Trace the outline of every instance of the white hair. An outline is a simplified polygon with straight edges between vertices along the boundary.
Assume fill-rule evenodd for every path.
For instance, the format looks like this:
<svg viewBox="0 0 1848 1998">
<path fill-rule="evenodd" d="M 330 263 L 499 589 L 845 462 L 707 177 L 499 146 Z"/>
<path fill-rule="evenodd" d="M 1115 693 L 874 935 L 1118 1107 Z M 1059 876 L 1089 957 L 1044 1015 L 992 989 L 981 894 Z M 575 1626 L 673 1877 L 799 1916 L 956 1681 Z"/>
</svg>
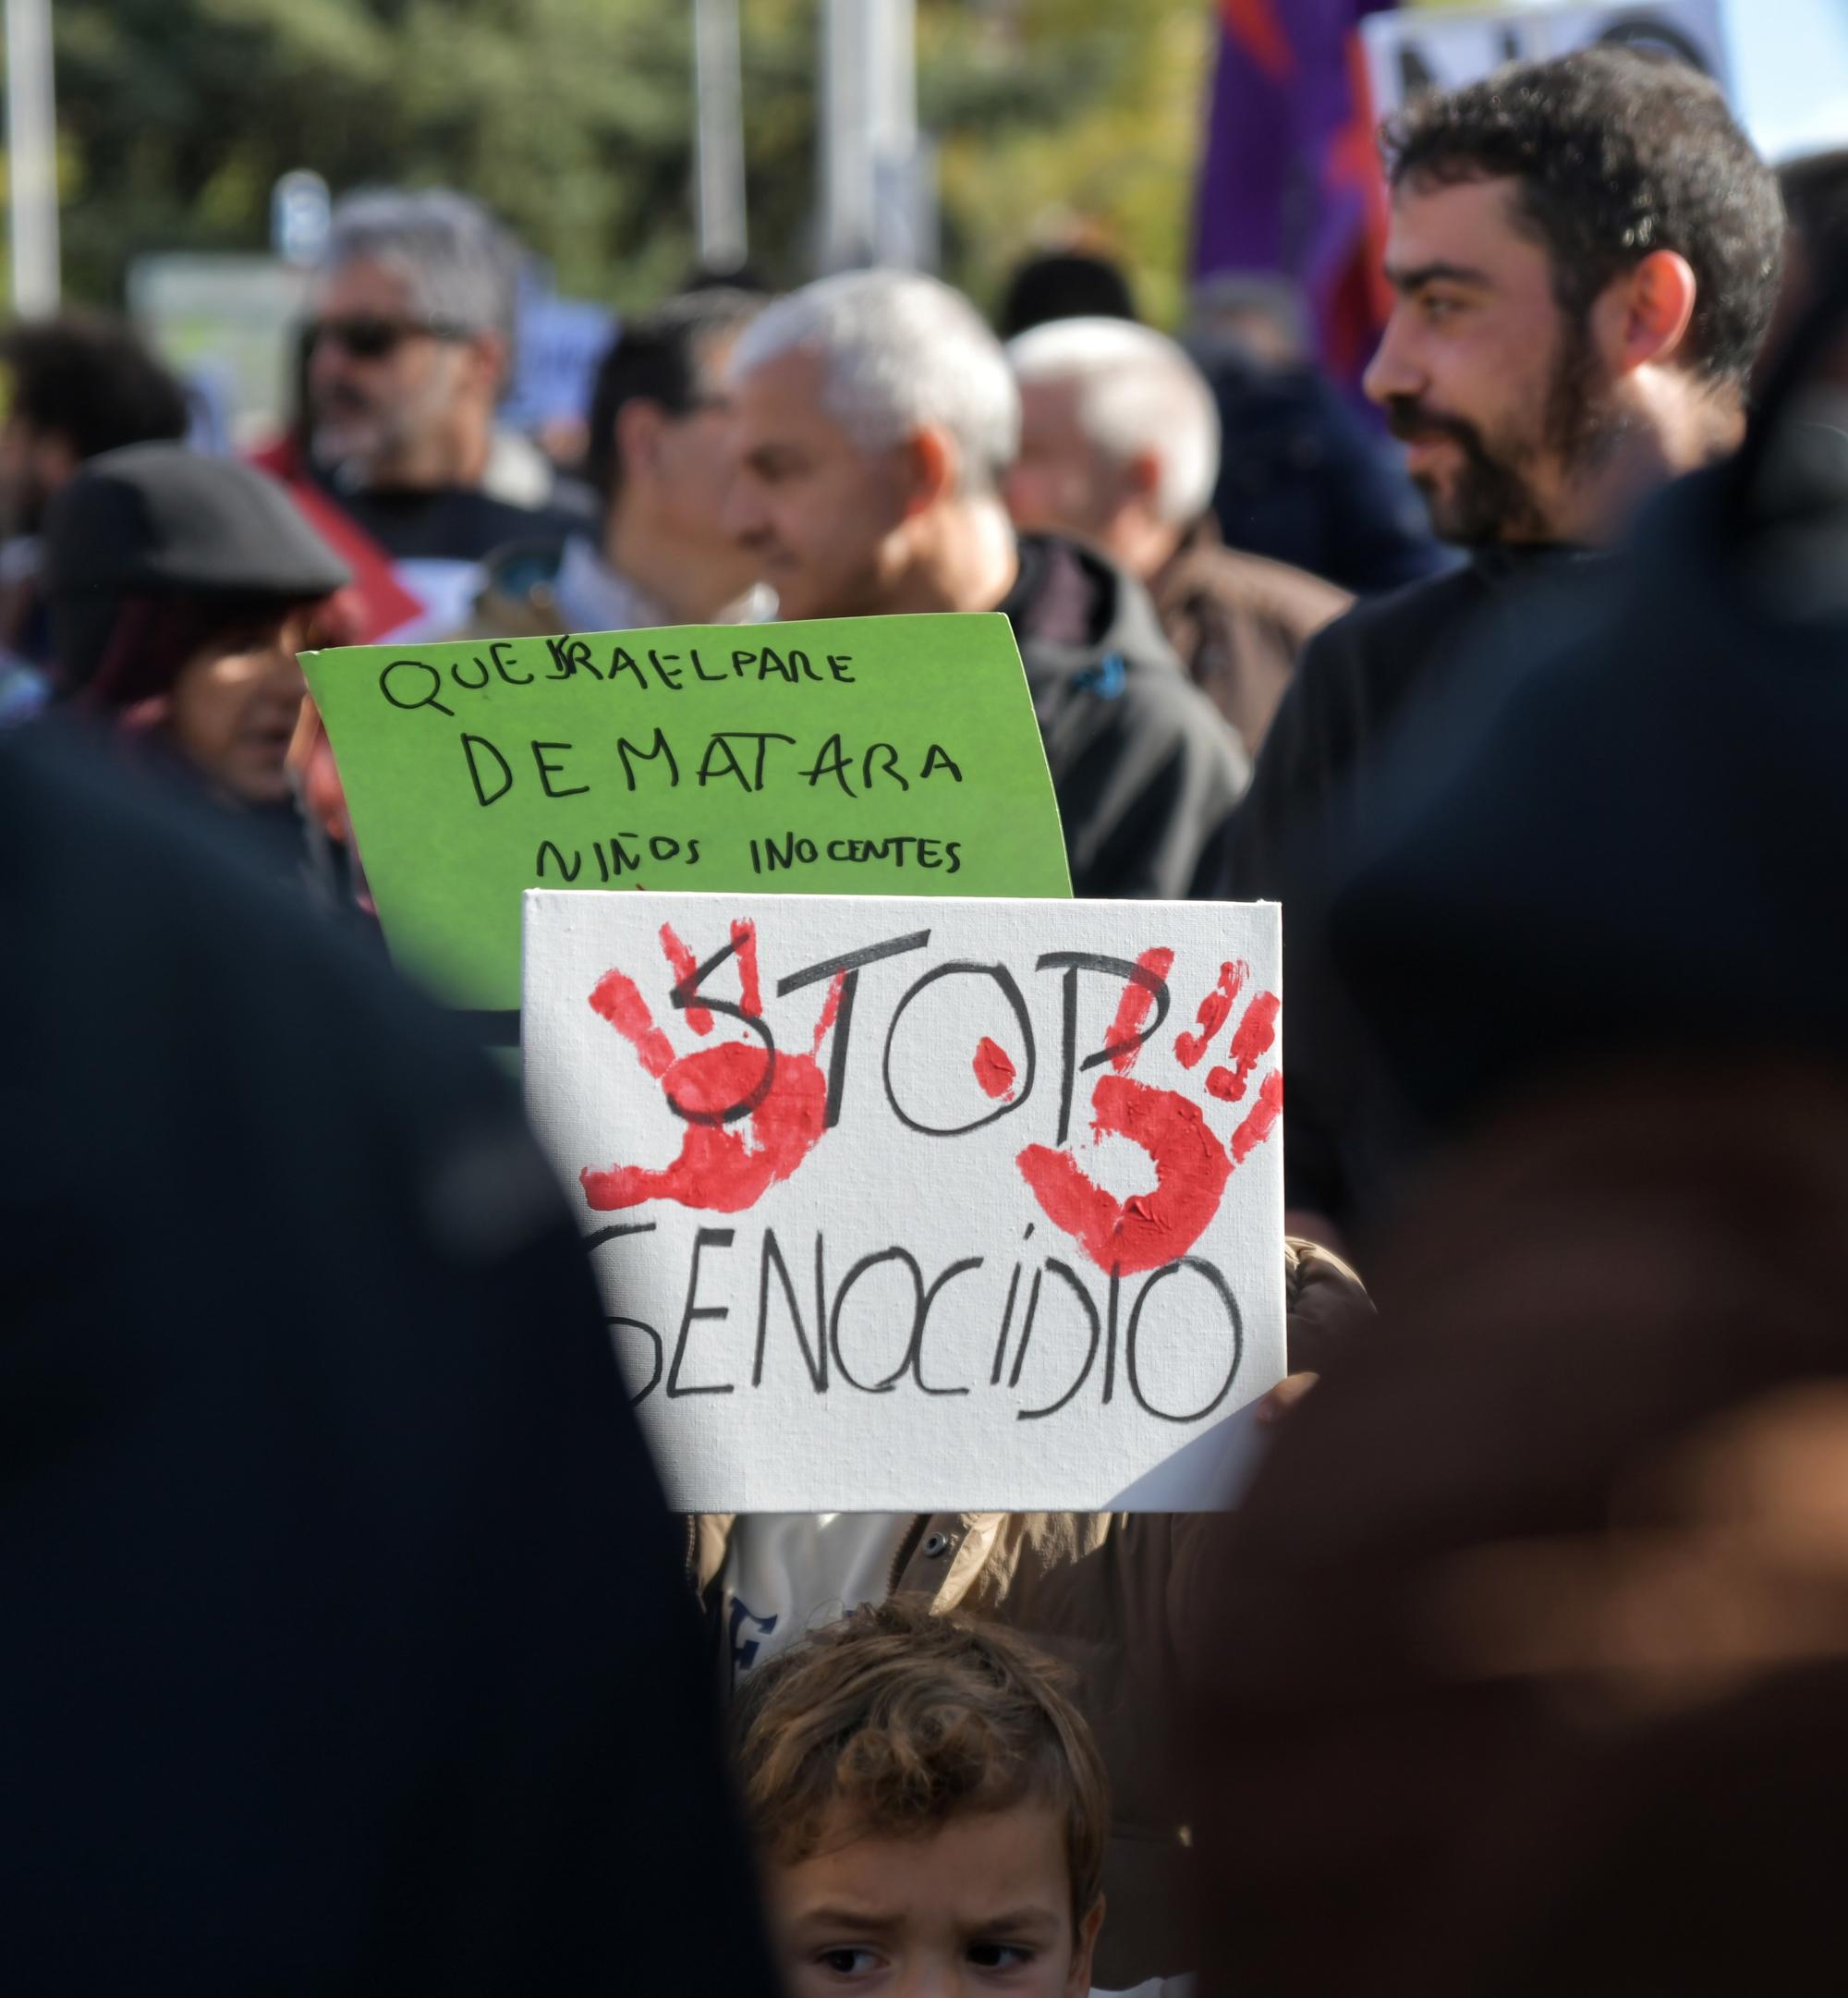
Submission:
<svg viewBox="0 0 1848 1998">
<path fill-rule="evenodd" d="M 1202 372 L 1175 342 L 1146 326 L 1122 320 L 1098 317 L 1057 320 L 1030 328 L 1009 342 L 1004 353 L 1021 384 L 1072 384 L 1076 388 L 1076 420 L 1085 440 L 1116 465 L 1147 453 L 1158 458 L 1161 476 L 1152 500 L 1161 519 L 1173 525 L 1189 522 L 1202 514 L 1211 500 L 1220 463 L 1221 424 L 1213 396 Z"/>
<path fill-rule="evenodd" d="M 814 355 L 823 371 L 822 406 L 866 451 L 899 444 L 927 426 L 942 429 L 956 445 L 961 490 L 989 491 L 1018 453 L 1019 396 L 1000 343 L 966 298 L 932 277 L 881 268 L 847 273 L 814 282 L 770 304 L 748 327 L 732 353 L 729 372 L 738 381 L 789 351 Z"/>
<path fill-rule="evenodd" d="M 518 248 L 480 203 L 453 190 L 438 188 L 411 190 L 380 187 L 357 189 L 334 204 L 323 267 L 331 272 L 354 260 L 376 261 L 398 271 L 407 281 L 414 312 L 466 334 L 497 330 L 512 345 L 517 318 Z"/>
</svg>

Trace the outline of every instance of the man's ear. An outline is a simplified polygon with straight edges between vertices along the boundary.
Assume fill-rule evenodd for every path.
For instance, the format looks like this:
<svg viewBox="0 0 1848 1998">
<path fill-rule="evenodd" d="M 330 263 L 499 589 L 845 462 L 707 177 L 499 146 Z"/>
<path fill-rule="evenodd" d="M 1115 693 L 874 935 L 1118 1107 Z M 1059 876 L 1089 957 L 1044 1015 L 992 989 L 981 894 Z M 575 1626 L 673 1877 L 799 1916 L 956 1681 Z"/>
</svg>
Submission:
<svg viewBox="0 0 1848 1998">
<path fill-rule="evenodd" d="M 615 422 L 616 466 L 624 480 L 653 471 L 658 462 L 665 415 L 661 405 L 646 397 L 631 396 L 619 407 Z"/>
<path fill-rule="evenodd" d="M 468 372 L 486 391 L 494 403 L 498 403 L 506 383 L 510 358 L 508 343 L 500 333 L 490 330 L 476 334 L 467 341 L 465 348 L 468 360 Z"/>
<path fill-rule="evenodd" d="M 907 486 L 903 515 L 908 519 L 954 492 L 959 476 L 956 448 L 947 433 L 938 426 L 927 425 L 915 432 L 903 446 Z"/>
<path fill-rule="evenodd" d="M 1151 450 L 1145 450 L 1136 454 L 1124 464 L 1120 477 L 1125 497 L 1146 503 L 1151 502 L 1160 491 L 1163 467 L 1159 454 Z"/>
<path fill-rule="evenodd" d="M 1092 1966 L 1096 1943 L 1105 1914 L 1105 1898 L 1100 1894 L 1079 1925 L 1077 1939 L 1067 1990 L 1067 1998 L 1088 1998 L 1092 1986 Z"/>
<path fill-rule="evenodd" d="M 1647 365 L 1665 363 L 1679 357 L 1696 303 L 1697 283 L 1689 262 L 1678 252 L 1664 249 L 1649 253 L 1614 287 L 1613 311 L 1606 331 L 1614 351 L 1611 357 L 1616 373 L 1624 374 Z"/>
</svg>

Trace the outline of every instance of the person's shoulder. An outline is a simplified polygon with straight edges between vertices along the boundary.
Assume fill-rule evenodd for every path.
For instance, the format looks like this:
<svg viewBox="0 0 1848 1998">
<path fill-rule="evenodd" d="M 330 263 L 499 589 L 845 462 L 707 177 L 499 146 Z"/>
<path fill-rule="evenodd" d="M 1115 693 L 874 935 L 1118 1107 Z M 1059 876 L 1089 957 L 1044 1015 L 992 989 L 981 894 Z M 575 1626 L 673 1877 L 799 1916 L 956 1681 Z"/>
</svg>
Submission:
<svg viewBox="0 0 1848 1998">
<path fill-rule="evenodd" d="M 1390 639 L 1410 631 L 1427 628 L 1469 612 L 1487 593 L 1480 571 L 1475 563 L 1464 563 L 1435 575 L 1420 578 L 1379 593 L 1357 598 L 1323 635 L 1325 639 L 1338 636 L 1349 643 L 1363 643 Z"/>
<path fill-rule="evenodd" d="M 1388 676 L 1395 681 L 1411 679 L 1443 639 L 1483 604 L 1489 592 L 1476 564 L 1468 564 L 1356 601 L 1307 640 L 1299 662 L 1296 683 L 1313 688 L 1331 681 Z"/>
<path fill-rule="evenodd" d="M 222 1010 L 229 1024 L 216 1042 L 177 1041 L 207 1069 L 232 1058 L 230 1048 L 255 1037 L 291 1046 L 302 1088 L 324 1086 L 344 1099 L 372 1088 L 420 1116 L 446 1101 L 498 1111 L 505 1091 L 456 1028 L 298 898 L 277 895 L 274 881 L 222 839 L 219 811 L 158 784 L 108 743 L 92 743 L 63 721 L 38 721 L 0 738 L 0 843 L 12 858 L 0 889 L 10 928 L 44 950 L 44 977 L 32 982 L 39 1005 L 55 1005 L 60 991 L 79 1012 L 99 1010 L 84 968 L 142 961 L 160 966 L 159 989 L 138 1012 L 136 1033 L 112 1036 L 111 1047 L 152 1035 L 152 1019 L 174 1023 L 190 1004 Z M 87 911 L 80 948 L 54 948 L 74 911 Z"/>
<path fill-rule="evenodd" d="M 1301 567 L 1213 542 L 1185 551 L 1159 580 L 1158 603 L 1166 603 L 1176 596 L 1207 595 L 1217 597 L 1235 608 L 1297 627 L 1306 638 L 1351 608 L 1356 603 L 1355 593 Z"/>
</svg>

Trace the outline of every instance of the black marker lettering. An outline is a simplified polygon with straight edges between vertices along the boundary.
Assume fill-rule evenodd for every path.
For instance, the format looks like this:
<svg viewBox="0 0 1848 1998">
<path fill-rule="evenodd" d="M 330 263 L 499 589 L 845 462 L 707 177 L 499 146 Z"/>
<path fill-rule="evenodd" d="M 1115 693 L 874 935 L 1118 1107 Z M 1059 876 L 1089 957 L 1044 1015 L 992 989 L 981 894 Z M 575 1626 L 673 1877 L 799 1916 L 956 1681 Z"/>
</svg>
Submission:
<svg viewBox="0 0 1848 1998">
<path fill-rule="evenodd" d="M 676 788 L 678 784 L 677 762 L 663 729 L 656 727 L 650 748 L 643 750 L 626 737 L 617 737 L 617 749 L 628 788 L 633 793 L 638 786 L 633 760 L 650 762 L 664 757 L 668 776 L 668 788 Z"/>
<path fill-rule="evenodd" d="M 833 1029 L 825 1127 L 833 1128 L 838 1124 L 844 1090 L 846 1058 L 859 974 L 868 965 L 922 949 L 930 943 L 930 932 L 926 929 L 810 965 L 779 980 L 776 990 L 779 997 L 839 974 L 845 974 Z"/>
<path fill-rule="evenodd" d="M 512 653 L 511 640 L 496 640 L 490 646 L 490 655 L 496 670 L 505 682 L 517 685 L 531 684 L 535 676 L 530 674 L 515 674 L 511 669 L 511 658 L 502 656 Z"/>
<path fill-rule="evenodd" d="M 1083 1364 L 1072 1384 L 1058 1400 L 1040 1408 L 1016 1411 L 1017 1420 L 1039 1419 L 1057 1413 L 1071 1402 L 1084 1386 L 1095 1361 L 1100 1333 L 1100 1320 L 1095 1303 L 1076 1273 L 1062 1261 L 1048 1258 L 1046 1269 L 1061 1277 L 1077 1297 L 1084 1310 L 1089 1327 L 1089 1340 Z"/>
<path fill-rule="evenodd" d="M 1061 1107 L 1055 1144 L 1064 1145 L 1067 1141 L 1075 1074 L 1088 1071 L 1116 1056 L 1136 1052 L 1159 1030 L 1170 1008 L 1167 981 L 1141 964 L 1116 956 L 1080 952 L 1053 952 L 1041 955 L 1036 961 L 1035 970 L 1063 969 Z M 1137 985 L 1154 995 L 1154 1017 L 1129 1041 L 1108 1043 L 1078 1062 L 1076 1054 L 1077 1009 L 1076 982 L 1079 973 L 1089 971 L 1121 983 Z"/>
<path fill-rule="evenodd" d="M 836 1372 L 851 1385 L 869 1395 L 889 1393 L 909 1366 L 916 1343 L 924 1294 L 922 1272 L 915 1258 L 906 1249 L 896 1247 L 864 1256 L 850 1269 L 836 1296 L 829 1322 L 828 1334 Z M 912 1321 L 904 1353 L 893 1373 L 869 1386 L 856 1378 L 845 1364 L 840 1346 L 840 1322 L 843 1308 L 854 1285 L 869 1272 L 885 1262 L 902 1262 L 912 1279 L 914 1293 Z"/>
<path fill-rule="evenodd" d="M 550 750 L 569 751 L 575 746 L 568 742 L 544 742 L 533 740 L 530 745 L 544 794 L 552 798 L 589 793 L 589 785 L 559 788 L 554 787 L 551 779 L 565 769 L 562 762 L 550 761 L 543 752 Z"/>
<path fill-rule="evenodd" d="M 1032 1094 L 1037 1065 L 1036 1046 L 1030 1017 L 1017 984 L 1005 966 L 955 961 L 936 967 L 918 979 L 900 1001 L 892 1017 L 886 1039 L 881 1074 L 887 1101 L 899 1121 L 908 1129 L 929 1136 L 955 1137 L 981 1127 L 1021 1108 Z M 990 977 L 1012 1007 L 1022 1038 L 1026 1073 L 1015 1093 L 992 1110 L 959 1126 L 936 1127 L 913 1117 L 897 1101 L 892 1075 L 894 1047 L 904 1015 L 919 994 L 940 980 L 954 976 Z"/>
<path fill-rule="evenodd" d="M 841 736 L 837 732 L 829 737 L 810 767 L 802 774 L 812 789 L 824 775 L 832 775 L 845 797 L 852 798 L 857 795 L 848 780 L 847 766 Z"/>
<path fill-rule="evenodd" d="M 828 1385 L 827 1367 L 828 1348 L 825 1324 L 818 1318 L 816 1344 L 811 1346 L 796 1298 L 793 1283 L 772 1229 L 766 1228 L 762 1241 L 756 1350 L 751 1379 L 753 1388 L 761 1384 L 767 1338 L 771 1273 L 773 1265 L 784 1294 L 811 1384 L 816 1394 L 826 1393 Z M 820 1245 L 818 1237 L 818 1289 Z"/>
<path fill-rule="evenodd" d="M 773 1084 L 778 1056 L 772 1034 L 760 1017 L 747 1014 L 739 1005 L 701 993 L 702 982 L 735 954 L 739 944 L 735 937 L 706 959 L 671 990 L 670 1003 L 677 1012 L 698 1007 L 736 1019 L 756 1034 L 765 1047 L 763 1072 L 758 1083 L 741 1101 L 721 1111 L 695 1111 L 687 1109 L 669 1091 L 664 1090 L 670 1108 L 686 1122 L 706 1126 L 722 1126 L 748 1116 L 766 1100 Z"/>
<path fill-rule="evenodd" d="M 389 703 L 407 712 L 429 706 L 454 719 L 454 711 L 439 699 L 442 682 L 439 670 L 426 661 L 416 659 L 399 659 L 389 663 L 381 672 L 380 691 Z M 402 700 L 393 689 L 392 676 L 407 669 L 428 675 L 428 683 L 421 700 Z"/>
<path fill-rule="evenodd" d="M 927 1395 L 966 1395 L 969 1391 L 968 1386 L 933 1387 L 924 1380 L 922 1366 L 922 1351 L 924 1334 L 930 1309 L 939 1293 L 958 1275 L 981 1267 L 985 1260 L 979 1256 L 957 1261 L 938 1276 L 924 1294 L 918 1311 L 909 1360 L 910 1369 L 918 1386 Z"/>
<path fill-rule="evenodd" d="M 1203 1259 L 1188 1256 L 1153 1271 L 1142 1285 L 1131 1311 L 1125 1342 L 1125 1371 L 1134 1398 L 1148 1412 L 1161 1419 L 1185 1425 L 1198 1422 L 1212 1412 L 1229 1394 L 1242 1361 L 1243 1335 L 1242 1320 L 1236 1301 L 1217 1267 Z M 1198 1410 L 1180 1416 L 1154 1407 L 1142 1391 L 1137 1362 L 1137 1341 L 1144 1303 L 1156 1285 L 1186 1268 L 1205 1277 L 1224 1308 L 1233 1332 L 1233 1358 L 1226 1379 L 1212 1398 Z"/>
<path fill-rule="evenodd" d="M 869 747 L 862 759 L 862 789 L 870 790 L 874 764 L 876 757 L 885 774 L 896 781 L 901 790 L 908 792 L 910 785 L 897 768 L 897 750 L 894 745 L 884 742 L 877 742 Z"/>
<path fill-rule="evenodd" d="M 697 1321 L 721 1321 L 730 1316 L 730 1306 L 711 1307 L 696 1306 L 701 1253 L 708 1248 L 730 1248 L 735 1237 L 735 1229 L 701 1228 L 697 1231 L 682 1321 L 666 1390 L 667 1398 L 706 1394 L 733 1394 L 736 1383 L 708 1383 L 680 1386 L 680 1375 L 690 1329 Z"/>
<path fill-rule="evenodd" d="M 509 764 L 499 749 L 486 738 L 465 733 L 460 737 L 469 774 L 480 805 L 486 807 L 505 797 L 513 785 L 513 774 Z M 499 767 L 502 781 L 499 788 L 490 795 L 483 784 L 482 774 L 475 754 L 476 747 L 486 750 Z"/>
</svg>

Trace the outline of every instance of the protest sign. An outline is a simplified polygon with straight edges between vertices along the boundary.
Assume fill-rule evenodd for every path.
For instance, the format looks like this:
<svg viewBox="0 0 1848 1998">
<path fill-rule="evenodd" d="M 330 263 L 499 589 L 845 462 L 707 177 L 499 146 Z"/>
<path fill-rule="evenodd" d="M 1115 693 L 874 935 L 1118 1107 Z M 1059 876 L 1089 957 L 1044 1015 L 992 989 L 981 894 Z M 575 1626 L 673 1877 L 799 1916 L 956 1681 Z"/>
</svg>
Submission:
<svg viewBox="0 0 1848 1998">
<path fill-rule="evenodd" d="M 1596 4 L 1502 6 L 1460 12 L 1420 10 L 1369 14 L 1359 25 L 1367 52 L 1374 113 L 1382 118 L 1424 90 L 1454 90 L 1476 81 L 1507 62 L 1552 59 L 1597 44 L 1634 47 L 1683 61 L 1714 78 L 1730 94 L 1731 79 L 1718 0 L 1596 0 Z"/>
<path fill-rule="evenodd" d="M 529 1114 L 578 1206 L 623 1369 L 674 1505 L 686 1510 L 1194 1509 L 1222 1498 L 1231 1417 L 1283 1373 L 1279 922 L 1277 907 L 950 899 L 529 894 L 525 898 L 524 1068 Z"/>
<path fill-rule="evenodd" d="M 332 651 L 303 655 L 303 668 L 328 730 L 372 895 L 393 955 L 453 1005 L 498 1012 L 519 1004 L 519 894 L 529 887 L 1068 896 L 1070 881 L 1047 762 L 1011 627 L 1001 615 L 938 615 Z"/>
</svg>

